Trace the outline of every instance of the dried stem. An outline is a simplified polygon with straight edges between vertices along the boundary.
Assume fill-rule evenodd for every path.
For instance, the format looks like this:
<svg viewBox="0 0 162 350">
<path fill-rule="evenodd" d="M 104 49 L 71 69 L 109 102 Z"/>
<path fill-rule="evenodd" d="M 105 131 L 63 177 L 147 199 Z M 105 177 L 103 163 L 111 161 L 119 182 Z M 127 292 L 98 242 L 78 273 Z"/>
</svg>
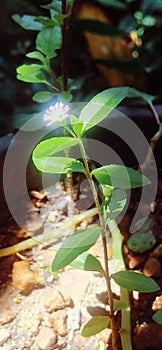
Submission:
<svg viewBox="0 0 162 350">
<path fill-rule="evenodd" d="M 52 232 L 45 232 L 32 238 L 27 239 L 23 241 L 12 246 L 0 249 L 0 257 L 3 257 L 18 253 L 18 252 L 23 251 L 27 249 L 29 249 L 39 244 L 41 244 L 45 242 L 53 242 L 55 241 L 63 235 L 67 230 L 72 228 L 76 226 L 76 225 L 84 220 L 85 220 L 94 216 L 97 214 L 97 210 L 98 209 L 95 208 L 88 210 L 86 212 L 73 216 L 75 217 L 66 219 L 65 221 L 61 227 L 55 231 L 55 235 L 52 230 Z"/>
</svg>

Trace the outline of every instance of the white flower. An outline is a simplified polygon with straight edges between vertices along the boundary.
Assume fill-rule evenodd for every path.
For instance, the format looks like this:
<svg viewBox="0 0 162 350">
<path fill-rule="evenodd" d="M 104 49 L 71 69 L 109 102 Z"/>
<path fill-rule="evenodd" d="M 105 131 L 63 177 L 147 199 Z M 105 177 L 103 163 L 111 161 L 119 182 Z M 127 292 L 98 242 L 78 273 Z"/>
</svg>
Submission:
<svg viewBox="0 0 162 350">
<path fill-rule="evenodd" d="M 69 116 L 68 112 L 69 110 L 69 106 L 67 105 L 66 107 L 62 102 L 58 102 L 54 105 L 49 107 L 49 109 L 47 109 L 43 117 L 43 120 L 46 122 L 48 122 L 47 125 L 48 126 L 56 122 L 60 122 L 65 119 Z"/>
</svg>

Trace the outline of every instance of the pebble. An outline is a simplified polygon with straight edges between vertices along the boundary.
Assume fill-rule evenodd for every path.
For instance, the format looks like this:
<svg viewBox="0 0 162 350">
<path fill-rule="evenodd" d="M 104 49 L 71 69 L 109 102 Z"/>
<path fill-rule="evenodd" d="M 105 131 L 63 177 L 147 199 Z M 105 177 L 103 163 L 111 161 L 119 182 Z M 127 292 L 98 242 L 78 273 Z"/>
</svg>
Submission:
<svg viewBox="0 0 162 350">
<path fill-rule="evenodd" d="M 161 244 L 157 246 L 151 254 L 151 256 L 157 259 L 161 259 L 162 257 L 162 244 Z"/>
<path fill-rule="evenodd" d="M 77 303 L 83 299 L 90 283 L 90 279 L 92 275 L 91 272 L 74 269 L 70 269 L 62 272 L 59 278 L 59 284 L 61 287 L 61 288 L 65 289 L 68 294 L 70 295 L 73 300 L 77 299 Z"/>
<path fill-rule="evenodd" d="M 134 256 L 130 254 L 128 254 L 127 257 L 129 262 L 128 263 L 129 269 L 133 269 L 137 268 L 142 264 L 144 263 L 145 259 L 145 257 L 141 255 Z"/>
<path fill-rule="evenodd" d="M 67 334 L 67 315 L 65 310 L 60 310 L 56 311 L 51 314 L 49 319 L 55 331 L 61 336 L 66 336 Z"/>
<path fill-rule="evenodd" d="M 60 310 L 64 309 L 65 305 L 64 299 L 63 298 L 59 290 L 55 287 L 53 287 L 47 286 L 43 291 L 44 306 L 46 310 L 50 313 L 54 311 Z"/>
<path fill-rule="evenodd" d="M 161 265 L 159 261 L 158 259 L 157 261 L 157 259 L 153 257 L 149 257 L 144 266 L 143 272 L 145 276 L 152 277 L 160 277 L 161 273 Z"/>
<path fill-rule="evenodd" d="M 0 325 L 8 324 L 9 323 L 13 321 L 15 317 L 15 313 L 14 312 L 11 308 L 11 307 L 8 306 L 6 307 L 1 311 L 0 318 Z"/>
<path fill-rule="evenodd" d="M 29 263 L 26 261 L 16 261 L 18 262 L 14 262 L 13 266 L 12 275 L 12 281 L 14 286 L 21 294 L 26 295 L 30 294 L 31 292 L 34 288 L 36 283 L 35 276 L 34 272 L 30 269 Z"/>
<path fill-rule="evenodd" d="M 52 350 L 56 348 L 57 340 L 57 335 L 55 331 L 51 328 L 47 327 L 42 327 L 38 335 L 35 340 L 35 344 L 38 345 L 41 350 Z"/>
<path fill-rule="evenodd" d="M 8 330 L 4 329 L 0 329 L 0 345 L 3 345 L 10 337 L 10 332 L 9 334 Z"/>
</svg>

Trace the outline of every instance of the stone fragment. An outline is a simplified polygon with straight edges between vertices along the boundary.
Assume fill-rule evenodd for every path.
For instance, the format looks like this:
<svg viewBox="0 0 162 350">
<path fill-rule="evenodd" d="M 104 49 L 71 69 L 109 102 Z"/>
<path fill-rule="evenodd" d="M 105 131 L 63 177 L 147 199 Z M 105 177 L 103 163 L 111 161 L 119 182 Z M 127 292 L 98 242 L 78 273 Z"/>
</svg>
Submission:
<svg viewBox="0 0 162 350">
<path fill-rule="evenodd" d="M 0 325 L 8 324 L 9 323 L 13 321 L 15 317 L 15 314 L 13 310 L 8 306 L 3 309 L 4 310 L 0 309 L 2 310 L 0 314 Z"/>
<path fill-rule="evenodd" d="M 152 308 L 152 310 L 156 311 L 160 309 L 162 309 L 162 295 L 159 296 L 158 295 L 153 303 Z"/>
<path fill-rule="evenodd" d="M 54 223 L 56 220 L 56 216 L 55 212 L 51 211 L 48 216 L 48 220 L 52 223 Z"/>
<path fill-rule="evenodd" d="M 31 270 L 28 262 L 26 261 L 16 261 L 18 262 L 14 262 L 13 266 L 12 275 L 12 281 L 14 286 L 21 294 L 26 295 L 30 294 L 31 292 L 34 288 L 36 283 L 35 279 L 35 275 L 33 271 Z"/>
<path fill-rule="evenodd" d="M 147 324 L 142 324 L 138 326 L 134 329 L 133 342 L 133 349 L 136 350 L 141 350 L 152 349 L 161 350 L 162 338 L 162 325 L 160 325 L 154 322 Z"/>
<path fill-rule="evenodd" d="M 31 196 L 37 199 L 42 200 L 44 199 L 45 195 L 45 193 L 42 193 L 35 190 L 31 190 L 30 193 Z"/>
<path fill-rule="evenodd" d="M 146 258 L 142 255 L 134 255 L 128 254 L 127 257 L 129 261 L 128 263 L 129 269 L 133 269 L 137 268 L 142 264 L 144 263 L 145 259 Z"/>
<path fill-rule="evenodd" d="M 161 244 L 157 246 L 151 254 L 151 256 L 157 259 L 162 259 L 162 244 Z"/>
<path fill-rule="evenodd" d="M 10 337 L 10 332 L 9 334 L 8 330 L 4 329 L 0 329 L 0 346 L 4 344 Z"/>
<path fill-rule="evenodd" d="M 49 319 L 54 329 L 59 335 L 63 336 L 67 335 L 67 315 L 65 310 L 60 310 L 56 311 L 51 314 Z"/>
<path fill-rule="evenodd" d="M 91 276 L 92 276 L 91 272 L 87 271 L 77 270 L 70 269 L 62 272 L 59 279 L 59 285 L 66 290 L 73 300 L 77 300 L 77 303 L 82 300 L 85 296 L 87 289 L 89 285 Z"/>
<path fill-rule="evenodd" d="M 42 350 L 52 350 L 56 348 L 57 340 L 57 335 L 55 331 L 51 328 L 45 326 L 41 328 L 39 333 L 35 340 L 35 344 Z"/>
<path fill-rule="evenodd" d="M 108 344 L 108 343 L 110 340 L 110 338 L 112 334 L 112 330 L 109 328 L 105 328 L 104 330 L 99 333 L 99 336 L 102 341 L 106 344 Z"/>
<path fill-rule="evenodd" d="M 44 289 L 43 293 L 44 305 L 47 311 L 50 313 L 54 311 L 60 310 L 64 309 L 65 305 L 64 299 L 63 298 L 61 294 L 58 289 L 55 288 L 57 287 L 52 287 L 48 286 Z"/>
<path fill-rule="evenodd" d="M 149 257 L 144 266 L 143 272 L 145 276 L 152 277 L 160 277 L 161 273 L 161 266 L 160 261 L 153 257 Z"/>
</svg>

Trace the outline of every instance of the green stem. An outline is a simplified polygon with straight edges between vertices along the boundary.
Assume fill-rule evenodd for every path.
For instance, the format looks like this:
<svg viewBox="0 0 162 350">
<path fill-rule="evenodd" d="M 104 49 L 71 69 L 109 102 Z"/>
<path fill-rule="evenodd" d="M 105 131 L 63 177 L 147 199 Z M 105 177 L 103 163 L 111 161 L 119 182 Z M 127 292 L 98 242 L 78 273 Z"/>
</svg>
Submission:
<svg viewBox="0 0 162 350">
<path fill-rule="evenodd" d="M 103 248 L 104 256 L 105 276 L 107 288 L 108 296 L 108 301 L 110 308 L 111 327 L 112 331 L 112 344 L 113 350 L 118 350 L 118 340 L 117 342 L 118 337 L 117 330 L 114 318 L 113 300 L 113 296 L 111 286 L 111 282 L 109 270 L 109 262 L 108 264 L 109 259 L 108 254 L 106 237 L 105 228 L 105 224 L 101 211 L 101 209 L 95 185 L 92 179 L 92 176 L 90 172 L 89 167 L 87 160 L 86 154 L 82 140 L 80 140 L 79 145 L 82 158 L 85 168 L 86 172 L 86 176 L 89 182 L 90 186 L 92 192 L 99 217 L 101 232 Z"/>
<path fill-rule="evenodd" d="M 121 311 L 121 326 L 120 335 L 121 339 L 122 347 L 123 350 L 132 350 L 131 329 L 131 313 L 129 295 L 128 290 L 124 288 L 120 288 L 120 300 L 124 302 L 125 306 Z M 112 244 L 113 256 L 115 260 L 117 267 L 116 265 L 117 270 L 125 270 L 125 265 L 122 252 L 122 247 L 123 237 L 121 233 L 119 228 L 116 223 L 115 220 L 108 220 L 108 226 L 112 236 Z"/>
<path fill-rule="evenodd" d="M 50 85 L 55 91 L 60 92 L 62 91 L 62 87 L 61 86 L 57 80 L 57 79 L 54 73 L 51 68 L 49 60 L 46 60 L 46 69 L 51 79 L 51 81 L 52 79 L 54 83 L 53 87 L 52 85 Z"/>
</svg>

